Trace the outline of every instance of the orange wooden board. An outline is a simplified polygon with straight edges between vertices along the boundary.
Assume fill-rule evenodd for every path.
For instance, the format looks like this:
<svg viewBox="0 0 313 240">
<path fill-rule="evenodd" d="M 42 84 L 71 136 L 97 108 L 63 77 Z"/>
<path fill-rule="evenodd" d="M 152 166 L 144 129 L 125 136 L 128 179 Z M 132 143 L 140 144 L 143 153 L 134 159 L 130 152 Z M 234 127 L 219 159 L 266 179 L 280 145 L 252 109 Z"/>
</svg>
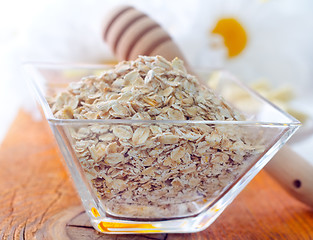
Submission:
<svg viewBox="0 0 313 240">
<path fill-rule="evenodd" d="M 80 213 L 76 216 L 65 222 L 64 234 L 70 239 L 165 239 L 169 240 L 186 239 L 313 239 L 313 210 L 289 196 L 285 191 L 264 172 L 259 173 L 253 180 L 216 221 L 205 231 L 192 234 L 177 234 L 145 235 L 140 236 L 136 235 L 121 235 L 111 236 L 98 234 L 90 226 L 79 205 L 80 201 L 61 159 L 55 142 L 48 125 L 45 120 L 35 122 L 28 113 L 20 111 L 0 148 L 0 239 L 58 239 L 52 236 L 55 231 L 46 231 L 48 226 L 55 218 L 54 227 L 60 218 L 72 209 L 80 209 Z"/>
</svg>

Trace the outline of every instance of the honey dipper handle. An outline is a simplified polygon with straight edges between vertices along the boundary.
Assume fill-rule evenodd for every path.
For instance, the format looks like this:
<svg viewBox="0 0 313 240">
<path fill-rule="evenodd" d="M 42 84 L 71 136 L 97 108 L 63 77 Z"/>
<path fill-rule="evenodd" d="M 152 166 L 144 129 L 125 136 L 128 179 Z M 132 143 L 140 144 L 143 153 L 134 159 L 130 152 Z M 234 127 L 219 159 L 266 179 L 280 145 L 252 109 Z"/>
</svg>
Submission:
<svg viewBox="0 0 313 240">
<path fill-rule="evenodd" d="M 144 13 L 131 6 L 121 6 L 112 10 L 110 14 L 108 14 L 104 20 L 103 27 L 103 38 L 107 43 L 119 61 L 126 60 L 134 60 L 138 58 L 138 55 L 161 55 L 169 61 L 176 57 L 177 57 L 183 60 L 187 66 L 187 62 L 184 58 L 183 54 L 167 32 L 154 20 Z"/>
<path fill-rule="evenodd" d="M 313 207 L 313 164 L 306 160 L 296 153 L 288 146 L 283 146 L 280 150 L 273 158 L 265 167 L 265 170 L 286 189 L 289 193 L 302 202 L 312 207 Z"/>
</svg>

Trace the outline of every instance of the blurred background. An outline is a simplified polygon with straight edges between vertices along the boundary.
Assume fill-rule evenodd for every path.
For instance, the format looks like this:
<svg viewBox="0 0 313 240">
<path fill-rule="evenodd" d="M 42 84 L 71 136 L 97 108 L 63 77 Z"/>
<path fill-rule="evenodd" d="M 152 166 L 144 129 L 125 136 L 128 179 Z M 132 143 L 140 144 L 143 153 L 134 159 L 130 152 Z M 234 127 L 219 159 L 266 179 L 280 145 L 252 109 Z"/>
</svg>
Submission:
<svg viewBox="0 0 313 240">
<path fill-rule="evenodd" d="M 85 63 L 103 63 L 114 60 L 114 56 L 102 38 L 103 20 L 113 7 L 120 4 L 130 4 L 145 12 L 157 21 L 168 31 L 179 46 L 191 65 L 203 68 L 225 68 L 279 106 L 303 122 L 304 126 L 302 131 L 294 141 L 294 147 L 303 155 L 309 154 L 313 141 L 311 135 L 313 110 L 311 104 L 313 100 L 312 92 L 313 88 L 313 0 L 198 0 L 173 0 L 169 1 L 153 0 L 148 1 L 138 0 L 134 1 L 108 0 L 30 0 L 26 1 L 18 0 L 0 1 L 0 109 L 1 113 L 0 124 L 0 144 L 20 108 L 32 113 L 35 118 L 40 118 L 26 84 L 27 76 L 23 70 L 21 63 L 31 61 Z"/>
</svg>

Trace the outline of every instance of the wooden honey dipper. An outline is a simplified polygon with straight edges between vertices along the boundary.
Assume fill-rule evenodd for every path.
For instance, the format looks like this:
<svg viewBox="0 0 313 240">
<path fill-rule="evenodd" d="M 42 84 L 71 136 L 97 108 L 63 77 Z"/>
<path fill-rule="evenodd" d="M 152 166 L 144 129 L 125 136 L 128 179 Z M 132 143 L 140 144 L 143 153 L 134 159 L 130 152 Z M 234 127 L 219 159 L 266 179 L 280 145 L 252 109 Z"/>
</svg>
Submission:
<svg viewBox="0 0 313 240">
<path fill-rule="evenodd" d="M 186 60 L 180 50 L 167 32 L 156 22 L 148 16 L 140 11 L 130 6 L 122 6 L 113 10 L 106 18 L 104 24 L 104 38 L 119 61 L 126 60 L 135 60 L 140 55 L 160 55 L 169 60 L 177 57 L 183 60 L 188 70 L 191 70 Z M 313 165 L 286 146 L 284 146 L 265 167 L 265 170 L 275 179 L 292 195 L 296 198 L 309 206 L 313 207 Z"/>
<path fill-rule="evenodd" d="M 160 55 L 167 59 L 172 59 L 175 57 L 182 59 L 186 64 L 186 61 L 181 52 L 170 36 L 158 23 L 142 12 L 130 6 L 121 6 L 112 11 L 106 18 L 104 26 L 104 33 L 103 35 L 104 39 L 108 44 L 118 60 L 120 61 L 125 60 L 135 60 L 140 55 Z"/>
</svg>

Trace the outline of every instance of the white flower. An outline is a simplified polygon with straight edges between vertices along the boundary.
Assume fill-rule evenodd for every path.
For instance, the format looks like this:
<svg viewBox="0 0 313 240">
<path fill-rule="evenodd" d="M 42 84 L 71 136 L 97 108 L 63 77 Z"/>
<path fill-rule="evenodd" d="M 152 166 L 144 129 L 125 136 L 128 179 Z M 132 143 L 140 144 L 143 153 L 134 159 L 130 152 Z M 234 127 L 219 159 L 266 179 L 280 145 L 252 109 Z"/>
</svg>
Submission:
<svg viewBox="0 0 313 240">
<path fill-rule="evenodd" d="M 189 11 L 188 24 L 181 29 L 171 32 L 184 52 L 188 60 L 194 65 L 205 67 L 222 67 L 228 69 L 244 81 L 252 82 L 260 78 L 266 78 L 276 86 L 287 84 L 293 85 L 298 93 L 309 92 L 313 85 L 313 48 L 311 47 L 313 40 L 313 16 L 310 12 L 313 8 L 313 2 L 309 0 L 292 1 L 288 0 L 270 0 L 266 1 L 256 0 L 229 0 L 203 1 L 199 0 L 192 3 L 196 6 L 193 12 Z M 188 4 L 184 2 L 188 8 Z"/>
</svg>

